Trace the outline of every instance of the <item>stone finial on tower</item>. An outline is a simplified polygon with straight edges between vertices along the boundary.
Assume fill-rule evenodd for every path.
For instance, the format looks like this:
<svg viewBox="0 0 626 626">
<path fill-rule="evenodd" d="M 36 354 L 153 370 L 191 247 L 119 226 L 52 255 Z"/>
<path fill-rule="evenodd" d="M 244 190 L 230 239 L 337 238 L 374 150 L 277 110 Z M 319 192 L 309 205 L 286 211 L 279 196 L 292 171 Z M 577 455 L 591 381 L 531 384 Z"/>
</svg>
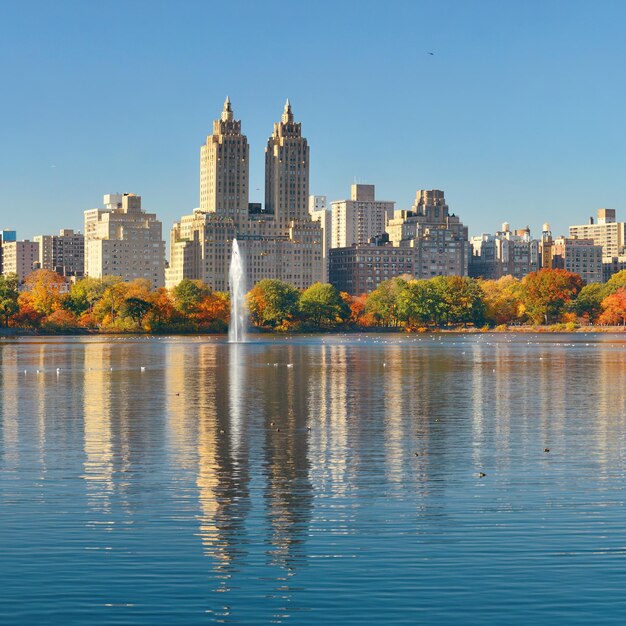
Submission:
<svg viewBox="0 0 626 626">
<path fill-rule="evenodd" d="M 288 98 L 287 99 L 284 108 L 284 110 L 281 121 L 284 123 L 292 123 L 294 120 L 294 118 L 290 102 Z"/>
<path fill-rule="evenodd" d="M 228 95 L 224 103 L 224 108 L 221 117 L 222 121 L 233 121 L 233 113 L 232 109 L 231 102 Z"/>
</svg>

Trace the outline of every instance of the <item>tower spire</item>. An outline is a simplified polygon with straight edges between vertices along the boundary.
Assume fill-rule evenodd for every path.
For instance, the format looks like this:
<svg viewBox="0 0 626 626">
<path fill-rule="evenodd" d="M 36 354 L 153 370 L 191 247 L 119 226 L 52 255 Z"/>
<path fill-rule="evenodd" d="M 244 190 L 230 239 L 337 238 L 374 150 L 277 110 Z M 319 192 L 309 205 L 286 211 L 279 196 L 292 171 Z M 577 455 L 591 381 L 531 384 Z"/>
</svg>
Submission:
<svg viewBox="0 0 626 626">
<path fill-rule="evenodd" d="M 233 113 L 230 99 L 227 95 L 224 105 L 223 111 L 221 115 L 222 121 L 233 121 Z"/>
<path fill-rule="evenodd" d="M 281 121 L 284 123 L 292 123 L 294 120 L 294 118 L 289 98 L 287 98 L 285 104 L 283 113 Z"/>
</svg>

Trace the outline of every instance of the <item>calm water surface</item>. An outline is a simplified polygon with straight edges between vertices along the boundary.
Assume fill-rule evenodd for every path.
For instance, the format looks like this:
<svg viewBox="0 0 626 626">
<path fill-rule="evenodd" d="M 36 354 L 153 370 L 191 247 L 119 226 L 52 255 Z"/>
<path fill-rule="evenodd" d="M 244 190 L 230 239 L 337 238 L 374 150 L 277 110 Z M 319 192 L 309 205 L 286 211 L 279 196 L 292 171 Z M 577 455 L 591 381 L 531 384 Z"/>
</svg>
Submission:
<svg viewBox="0 0 626 626">
<path fill-rule="evenodd" d="M 626 345 L 622 335 L 491 335 L 428 336 L 364 335 L 265 339 L 246 345 L 229 345 L 221 338 L 155 338 L 21 339 L 0 341 L 0 623 L 5 624 L 402 624 L 623 624 L 626 617 Z"/>
</svg>

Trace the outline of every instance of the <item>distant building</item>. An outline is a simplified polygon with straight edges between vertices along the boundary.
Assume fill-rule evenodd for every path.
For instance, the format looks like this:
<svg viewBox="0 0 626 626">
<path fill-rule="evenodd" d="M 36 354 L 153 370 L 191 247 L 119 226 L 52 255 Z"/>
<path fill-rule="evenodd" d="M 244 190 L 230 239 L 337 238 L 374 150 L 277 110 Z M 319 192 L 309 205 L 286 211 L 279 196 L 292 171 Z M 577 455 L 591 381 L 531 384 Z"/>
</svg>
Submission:
<svg viewBox="0 0 626 626">
<path fill-rule="evenodd" d="M 375 200 L 375 186 L 367 184 L 352 184 L 351 189 L 351 199 L 331 202 L 332 212 L 332 232 L 331 247 L 335 248 L 346 247 L 355 244 L 365 244 L 373 237 L 380 235 L 386 231 L 387 222 L 394 216 L 395 201 Z"/>
<path fill-rule="evenodd" d="M 613 274 L 626 268 L 626 222 L 616 222 L 616 210 L 602 208 L 597 210 L 597 220 L 590 216 L 588 224 L 569 227 L 570 237 L 593 240 L 594 244 L 602 246 L 603 281 L 608 280 Z"/>
<path fill-rule="evenodd" d="M 328 263 L 329 251 L 331 246 L 332 230 L 332 212 L 327 207 L 327 200 L 326 196 L 318 195 L 309 195 L 309 215 L 313 221 L 319 222 L 322 232 L 322 262 L 323 266 L 322 279 L 323 282 L 328 282 Z"/>
<path fill-rule="evenodd" d="M 16 231 L 4 229 L 4 230 L 0 231 L 0 274 L 4 273 L 3 272 L 3 244 L 8 242 L 12 242 L 16 241 Z"/>
<path fill-rule="evenodd" d="M 127 282 L 140 278 L 149 280 L 154 288 L 164 286 L 165 252 L 165 243 L 162 238 L 162 225 L 154 213 L 146 213 L 141 207 L 141 197 L 134 194 L 109 194 L 104 196 L 105 209 L 92 209 L 84 211 L 85 239 L 85 274 L 97 278 L 109 275 L 118 276 Z"/>
<path fill-rule="evenodd" d="M 233 239 L 237 238 L 246 271 L 246 288 L 250 289 L 260 280 L 267 278 L 280 279 L 302 289 L 323 278 L 323 233 L 321 224 L 311 218 L 308 208 L 309 150 L 307 140 L 301 135 L 301 123 L 295 122 L 290 102 L 286 102 L 280 122 L 275 123 L 265 151 L 265 206 L 248 202 L 249 152 L 246 136 L 241 133 L 241 122 L 234 119 L 231 103 L 227 97 L 221 117 L 213 123 L 213 131 L 201 149 L 201 168 L 200 207 L 174 224 L 170 234 L 170 264 L 166 274 L 166 285 L 172 288 L 185 278 L 202 280 L 218 291 L 228 291 L 228 275 Z"/>
<path fill-rule="evenodd" d="M 595 244 L 592 239 L 584 239 L 557 237 L 551 247 L 551 268 L 556 269 L 563 269 L 580 275 L 586 283 L 603 282 L 602 246 Z"/>
<path fill-rule="evenodd" d="M 0 244 L 2 243 L 13 242 L 17 241 L 16 231 L 14 230 L 3 229 L 0 233 Z"/>
<path fill-rule="evenodd" d="M 450 275 L 467 276 L 470 250 L 469 245 L 467 227 L 462 224 L 458 216 L 450 213 L 442 190 L 417 190 L 415 201 L 410 211 L 396 211 L 394 219 L 389 222 L 387 231 L 394 246 L 405 247 L 413 247 L 417 250 L 415 270 L 415 278 L 429 278 L 440 275 Z"/>
<path fill-rule="evenodd" d="M 37 268 L 39 255 L 39 246 L 36 242 L 26 241 L 9 241 L 2 244 L 3 258 L 3 269 L 2 273 L 5 275 L 16 273 L 21 283 L 33 270 Z"/>
<path fill-rule="evenodd" d="M 373 238 L 371 242 L 342 248 L 331 248 L 329 255 L 329 270 L 330 282 L 340 291 L 344 291 L 353 295 L 358 295 L 371 292 L 386 280 L 403 275 L 415 276 L 416 256 L 416 247 L 400 247 L 394 246 L 389 242 L 389 238 L 386 234 L 377 238 Z"/>
<path fill-rule="evenodd" d="M 626 222 L 616 222 L 616 210 L 603 208 L 597 210 L 597 221 L 594 222 L 594 218 L 590 216 L 588 224 L 574 226 L 570 226 L 569 231 L 570 237 L 581 239 L 592 239 L 596 245 L 601 245 L 603 250 L 603 257 L 615 257 L 624 254 L 626 242 Z"/>
<path fill-rule="evenodd" d="M 470 238 L 471 252 L 469 266 L 469 275 L 476 278 L 497 279 L 503 276 L 510 275 L 518 279 L 541 268 L 540 241 L 532 238 L 528 227 L 514 231 L 510 230 L 509 224 L 505 222 L 502 226 L 502 229 L 494 234 L 484 234 Z"/>
<path fill-rule="evenodd" d="M 39 245 L 39 266 L 43 269 L 51 270 L 63 276 L 82 277 L 84 273 L 84 235 L 69 229 L 62 229 L 58 235 L 40 235 L 33 238 Z"/>
</svg>

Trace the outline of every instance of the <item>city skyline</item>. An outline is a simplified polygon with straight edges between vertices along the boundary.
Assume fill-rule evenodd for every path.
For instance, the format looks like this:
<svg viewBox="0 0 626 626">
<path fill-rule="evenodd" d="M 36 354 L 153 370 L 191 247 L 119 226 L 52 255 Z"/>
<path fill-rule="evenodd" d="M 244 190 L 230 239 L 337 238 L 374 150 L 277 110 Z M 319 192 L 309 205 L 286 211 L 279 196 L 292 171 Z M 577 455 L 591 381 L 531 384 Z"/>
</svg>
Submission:
<svg viewBox="0 0 626 626">
<path fill-rule="evenodd" d="M 231 29 L 212 29 L 209 39 L 203 29 L 212 16 L 211 6 L 190 4 L 180 9 L 164 3 L 157 12 L 143 2 L 93 7 L 70 1 L 56 7 L 37 2 L 3 7 L 3 22 L 9 26 L 0 47 L 10 61 L 0 72 L 7 95 L 0 105 L 6 123 L 1 168 L 0 228 L 16 228 L 21 239 L 63 228 L 79 228 L 83 210 L 92 206 L 103 192 L 138 192 L 166 226 L 199 205 L 197 178 L 198 137 L 206 136 L 226 94 L 233 100 L 251 148 L 250 202 L 264 201 L 263 152 L 273 122 L 288 96 L 306 128 L 311 148 L 311 193 L 341 200 L 352 181 L 375 184 L 380 197 L 395 199 L 397 209 L 409 209 L 416 188 L 442 189 L 473 234 L 492 231 L 503 221 L 538 232 L 547 218 L 555 233 L 566 233 L 569 224 L 582 223 L 600 207 L 625 210 L 626 192 L 621 183 L 626 135 L 620 108 L 624 89 L 617 80 L 626 49 L 619 32 L 626 7 L 607 1 L 590 17 L 588 4 L 501 6 L 493 2 L 424 4 L 396 1 L 383 12 L 370 3 L 290 7 L 288 16 L 279 3 L 241 3 L 230 6 L 229 20 L 237 25 L 236 47 Z M 266 37 L 269 28 L 288 19 L 292 25 L 273 38 Z"/>
</svg>

